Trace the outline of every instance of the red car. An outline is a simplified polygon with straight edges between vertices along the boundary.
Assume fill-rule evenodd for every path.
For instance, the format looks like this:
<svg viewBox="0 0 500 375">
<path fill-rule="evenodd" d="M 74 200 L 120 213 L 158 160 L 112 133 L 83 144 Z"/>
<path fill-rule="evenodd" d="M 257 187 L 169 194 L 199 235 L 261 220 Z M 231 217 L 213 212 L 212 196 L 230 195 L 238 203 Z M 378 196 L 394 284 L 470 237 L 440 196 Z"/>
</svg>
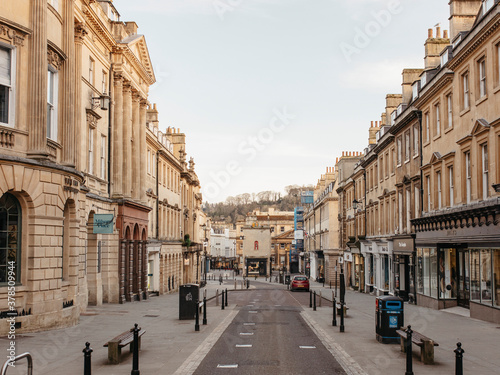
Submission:
<svg viewBox="0 0 500 375">
<path fill-rule="evenodd" d="M 291 282 L 291 288 L 290 286 L 291 291 L 300 290 L 304 290 L 308 292 L 310 287 L 308 278 L 305 276 L 301 275 L 297 275 L 295 276 L 294 276 Z"/>
</svg>

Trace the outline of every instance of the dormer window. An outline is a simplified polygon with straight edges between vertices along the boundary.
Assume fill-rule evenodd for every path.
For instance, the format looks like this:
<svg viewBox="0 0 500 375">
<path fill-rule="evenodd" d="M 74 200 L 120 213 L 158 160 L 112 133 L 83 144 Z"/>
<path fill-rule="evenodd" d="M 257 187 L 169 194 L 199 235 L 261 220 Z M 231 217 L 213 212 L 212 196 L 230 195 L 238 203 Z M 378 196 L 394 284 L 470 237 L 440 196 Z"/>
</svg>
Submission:
<svg viewBox="0 0 500 375">
<path fill-rule="evenodd" d="M 419 96 L 419 81 L 418 81 L 414 83 L 412 87 L 412 101 L 416 100 Z"/>
<path fill-rule="evenodd" d="M 493 6 L 495 2 L 495 0 L 484 0 L 482 6 L 482 12 L 484 16 Z"/>
<path fill-rule="evenodd" d="M 420 83 L 421 81 L 421 87 L 424 87 L 426 85 L 427 81 L 427 75 L 424 73 L 421 78 Z"/>
</svg>

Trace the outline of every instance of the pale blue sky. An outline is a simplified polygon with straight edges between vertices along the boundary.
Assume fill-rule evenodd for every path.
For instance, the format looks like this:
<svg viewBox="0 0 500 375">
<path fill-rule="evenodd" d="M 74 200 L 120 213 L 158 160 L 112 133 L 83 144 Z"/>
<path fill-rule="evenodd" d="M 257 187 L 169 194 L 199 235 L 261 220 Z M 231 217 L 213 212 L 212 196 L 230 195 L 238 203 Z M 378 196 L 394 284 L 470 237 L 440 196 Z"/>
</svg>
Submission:
<svg viewBox="0 0 500 375">
<path fill-rule="evenodd" d="M 441 22 L 441 29 L 448 29 L 449 0 L 137 0 L 115 0 L 114 4 L 121 16 L 121 21 L 137 21 L 139 33 L 145 35 L 157 80 L 150 92 L 149 100 L 159 106 L 161 128 L 172 126 L 187 134 L 187 153 L 195 159 L 197 173 L 204 189 L 204 200 L 215 202 L 225 200 L 226 196 L 270 190 L 280 191 L 288 184 L 315 184 L 327 166 L 333 166 L 336 158 L 344 151 L 361 151 L 367 146 L 368 130 L 371 121 L 380 120 L 380 115 L 384 110 L 386 93 L 401 93 L 401 72 L 403 68 L 423 68 L 424 45 L 428 29 Z M 369 33 L 368 39 L 355 39 L 360 30 Z M 286 112 L 285 124 L 275 116 L 277 112 Z M 355 47 L 356 53 L 349 54 L 344 51 Z M 252 143 L 251 137 L 257 137 L 258 143 Z"/>
</svg>

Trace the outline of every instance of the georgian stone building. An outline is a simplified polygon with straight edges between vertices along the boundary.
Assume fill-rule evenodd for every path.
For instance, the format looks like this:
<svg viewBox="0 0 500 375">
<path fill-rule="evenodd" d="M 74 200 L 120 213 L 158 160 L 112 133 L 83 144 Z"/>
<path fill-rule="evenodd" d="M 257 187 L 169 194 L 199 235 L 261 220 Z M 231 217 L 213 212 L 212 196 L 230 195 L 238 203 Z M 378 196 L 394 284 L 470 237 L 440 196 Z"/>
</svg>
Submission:
<svg viewBox="0 0 500 375">
<path fill-rule="evenodd" d="M 148 89 L 155 79 L 145 39 L 134 22 L 122 22 L 112 1 L 88 0 L 21 0 L 2 4 L 0 11 L 0 140 L 0 311 L 7 311 L 7 265 L 12 264 L 15 269 L 17 321 L 19 332 L 44 329 L 75 324 L 88 304 L 121 303 L 148 298 L 148 237 L 155 233 L 157 220 L 150 218 L 156 211 L 148 185 L 153 184 L 147 165 L 156 161 L 147 159 L 147 140 L 165 149 L 159 159 L 162 165 L 172 166 L 171 192 L 163 184 L 160 192 L 162 219 L 159 226 L 163 232 L 160 238 L 180 243 L 184 233 L 199 241 L 203 215 L 198 213 L 202 203 L 193 161 L 188 166 L 185 160 L 185 142 L 182 134 L 170 131 L 174 158 L 158 139 L 148 136 Z M 170 266 L 181 258 L 178 244 L 175 250 L 166 250 L 168 275 L 172 276 L 171 285 L 177 287 L 184 270 Z M 8 326 L 0 319 L 0 335 Z M 188 269 L 192 276 L 198 270 Z"/>
<path fill-rule="evenodd" d="M 268 212 L 255 211 L 247 214 L 246 220 L 239 220 L 236 225 L 236 252 L 238 259 L 238 268 L 244 272 L 250 267 L 253 269 L 260 269 L 261 275 L 265 275 L 263 271 L 272 269 L 279 270 L 281 269 L 290 270 L 290 252 L 294 238 L 293 234 L 294 228 L 294 212 L 288 212 L 276 211 L 271 207 Z M 247 232 L 252 228 L 268 228 L 270 233 L 270 243 L 260 244 L 258 248 L 260 256 L 258 262 L 261 262 L 261 266 L 254 265 L 249 267 L 246 259 L 256 258 L 252 254 L 252 247 L 249 242 L 244 242 L 247 238 Z M 269 248 L 267 253 L 262 253 L 262 246 Z M 250 246 L 250 249 L 245 248 L 245 243 Z M 258 233 L 253 230 L 248 233 Z"/>
<path fill-rule="evenodd" d="M 374 145 L 370 145 L 349 180 L 341 182 L 339 192 L 344 212 L 341 216 L 341 237 L 350 241 L 343 248 L 360 246 L 363 259 L 366 292 L 397 294 L 418 304 L 439 309 L 460 306 L 470 310 L 470 316 L 495 322 L 500 322 L 500 229 L 499 222 L 500 204 L 499 185 L 500 109 L 500 5 L 495 1 L 451 0 L 450 5 L 450 33 L 430 30 L 425 45 L 424 69 L 404 69 L 402 92 L 398 103 L 389 103 Z M 383 258 L 382 268 L 378 267 L 377 253 L 372 265 L 373 244 L 384 246 L 387 242 L 387 261 Z M 358 212 L 349 213 L 355 199 Z M 343 235 L 344 227 L 350 234 Z M 364 186 L 364 191 L 359 191 L 359 186 Z"/>
<path fill-rule="evenodd" d="M 314 202 L 310 207 L 306 208 L 304 215 L 304 220 L 305 240 L 304 238 L 305 251 L 306 275 L 315 280 L 319 281 L 324 280 L 328 283 L 335 280 L 335 266 L 338 270 L 337 277 L 340 273 L 339 257 L 341 253 L 339 241 L 338 215 L 339 211 L 338 195 L 336 190 L 339 176 L 338 171 L 332 167 L 328 167 L 325 172 L 318 181 L 314 191 Z"/>
</svg>

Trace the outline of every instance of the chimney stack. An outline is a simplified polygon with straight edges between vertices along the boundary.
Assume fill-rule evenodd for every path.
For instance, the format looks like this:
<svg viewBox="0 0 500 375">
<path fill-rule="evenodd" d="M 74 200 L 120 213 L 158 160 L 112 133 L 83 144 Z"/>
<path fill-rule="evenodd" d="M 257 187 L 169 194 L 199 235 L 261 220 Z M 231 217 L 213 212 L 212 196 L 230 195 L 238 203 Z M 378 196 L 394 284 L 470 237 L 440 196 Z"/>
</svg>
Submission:
<svg viewBox="0 0 500 375">
<path fill-rule="evenodd" d="M 425 70 L 433 69 L 440 65 L 440 54 L 443 50 L 446 47 L 450 44 L 450 40 L 447 38 L 442 38 L 440 29 L 439 25 L 436 29 L 436 36 L 434 39 L 432 29 L 429 29 L 429 36 L 425 43 L 425 55 L 424 62 Z"/>
<path fill-rule="evenodd" d="M 412 86 L 415 81 L 419 79 L 419 77 L 423 70 L 421 69 L 404 69 L 402 73 L 402 102 L 405 104 L 409 104 L 411 101 L 413 93 L 412 90 Z"/>
<path fill-rule="evenodd" d="M 450 40 L 453 41 L 458 34 L 463 31 L 469 31 L 472 27 L 478 14 L 480 8 L 482 4 L 482 0 L 450 0 Z"/>
</svg>

